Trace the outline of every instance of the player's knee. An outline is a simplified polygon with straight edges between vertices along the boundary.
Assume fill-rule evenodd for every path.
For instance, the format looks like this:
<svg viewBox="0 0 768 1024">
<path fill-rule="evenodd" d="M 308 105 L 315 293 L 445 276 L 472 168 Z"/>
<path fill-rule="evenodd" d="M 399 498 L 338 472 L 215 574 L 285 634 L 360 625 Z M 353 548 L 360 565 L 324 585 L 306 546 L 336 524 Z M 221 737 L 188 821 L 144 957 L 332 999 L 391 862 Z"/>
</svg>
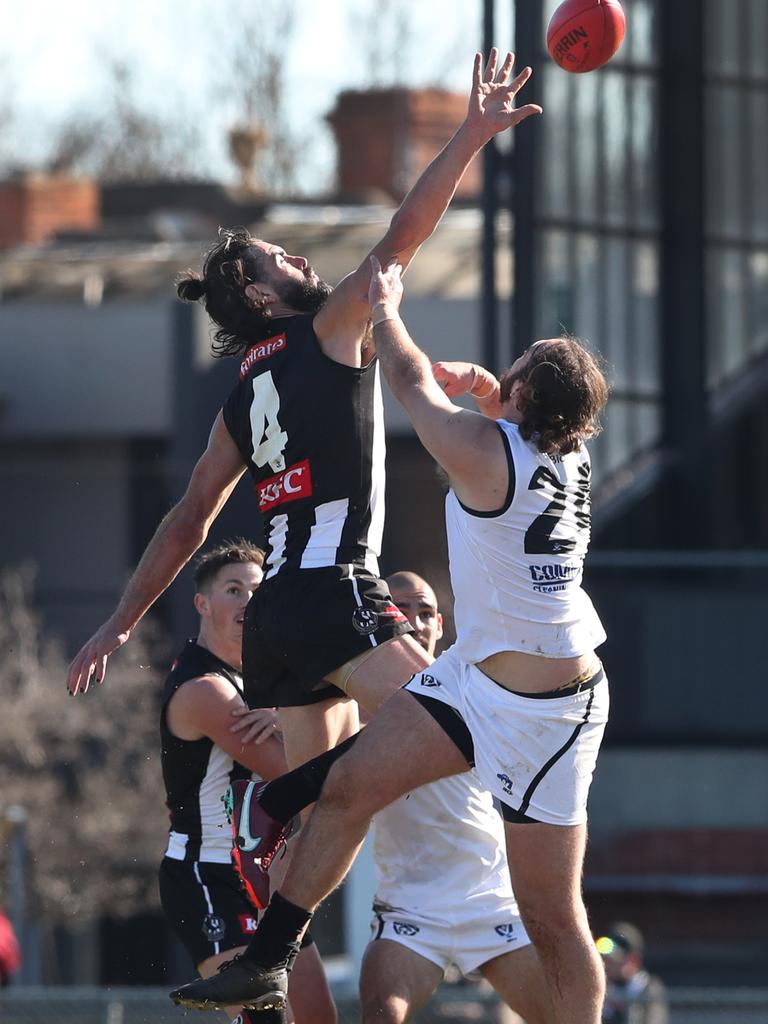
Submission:
<svg viewBox="0 0 768 1024">
<path fill-rule="evenodd" d="M 364 992 L 361 996 L 362 1018 L 362 1024 L 404 1024 L 407 1018 L 408 1007 L 403 1000 L 393 996 L 381 996 L 377 994 L 371 994 L 367 996 Z"/>
<path fill-rule="evenodd" d="M 353 814 L 358 812 L 364 815 L 367 811 L 366 786 L 362 784 L 359 773 L 346 763 L 349 758 L 343 757 L 331 767 L 323 787 L 319 803 L 323 808 L 338 814 Z"/>
<path fill-rule="evenodd" d="M 560 903 L 539 904 L 535 901 L 522 901 L 518 906 L 527 931 L 539 954 L 544 960 L 558 957 L 563 949 L 574 942 L 581 942 L 583 938 L 582 916 L 575 907 L 570 906 L 566 899 Z"/>
</svg>

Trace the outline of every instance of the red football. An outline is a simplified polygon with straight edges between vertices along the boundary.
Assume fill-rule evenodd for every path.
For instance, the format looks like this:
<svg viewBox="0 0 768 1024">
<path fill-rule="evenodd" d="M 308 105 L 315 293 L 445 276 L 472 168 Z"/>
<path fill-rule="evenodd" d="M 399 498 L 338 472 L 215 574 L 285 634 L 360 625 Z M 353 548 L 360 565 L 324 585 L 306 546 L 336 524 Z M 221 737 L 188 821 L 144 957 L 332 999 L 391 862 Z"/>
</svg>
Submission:
<svg viewBox="0 0 768 1024">
<path fill-rule="evenodd" d="M 579 73 L 591 71 L 605 64 L 617 51 L 624 37 L 626 24 L 624 12 L 618 0 L 564 0 L 553 14 L 548 27 L 546 41 L 549 54 L 560 67 L 569 72 Z"/>
</svg>

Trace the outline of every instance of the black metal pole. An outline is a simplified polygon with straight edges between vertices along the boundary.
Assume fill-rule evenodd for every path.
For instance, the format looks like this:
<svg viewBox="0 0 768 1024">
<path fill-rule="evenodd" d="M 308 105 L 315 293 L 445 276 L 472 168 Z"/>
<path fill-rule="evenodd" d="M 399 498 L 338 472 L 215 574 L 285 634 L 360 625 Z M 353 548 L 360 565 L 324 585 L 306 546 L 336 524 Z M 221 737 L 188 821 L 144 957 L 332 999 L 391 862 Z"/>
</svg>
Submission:
<svg viewBox="0 0 768 1024">
<path fill-rule="evenodd" d="M 511 353 L 512 359 L 523 352 L 534 339 L 536 316 L 535 301 L 537 237 L 536 229 L 535 185 L 539 126 L 534 117 L 514 134 L 511 165 L 512 173 L 510 196 L 513 230 L 513 249 L 514 259 L 511 319 L 512 328 Z M 515 33 L 516 71 L 528 64 L 536 68 L 541 51 L 542 13 L 542 0 L 515 0 Z M 536 95 L 540 98 L 543 82 L 540 77 L 537 81 Z"/>
<path fill-rule="evenodd" d="M 703 71 L 704 31 L 701 5 L 695 0 L 679 0 L 659 5 L 662 62 L 660 116 L 660 171 L 662 224 L 661 265 L 661 359 L 663 382 L 663 434 L 665 447 L 675 456 L 666 489 L 668 508 L 665 521 L 669 545 L 685 547 L 706 546 L 709 538 L 708 509 L 711 505 L 705 471 L 707 460 L 702 458 L 702 439 L 707 423 L 704 200 L 704 94 Z"/>
</svg>

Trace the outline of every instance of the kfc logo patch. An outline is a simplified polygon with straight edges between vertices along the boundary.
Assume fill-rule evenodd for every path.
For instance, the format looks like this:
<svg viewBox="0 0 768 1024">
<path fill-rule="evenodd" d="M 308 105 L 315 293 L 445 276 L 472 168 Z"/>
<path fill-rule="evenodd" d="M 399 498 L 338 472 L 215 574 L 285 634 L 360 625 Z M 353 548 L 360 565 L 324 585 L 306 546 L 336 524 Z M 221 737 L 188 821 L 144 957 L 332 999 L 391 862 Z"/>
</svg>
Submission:
<svg viewBox="0 0 768 1024">
<path fill-rule="evenodd" d="M 308 497 L 313 494 L 309 459 L 301 462 L 293 465 L 282 472 L 259 483 L 256 488 L 258 496 L 260 510 L 262 513 L 286 502 Z"/>
<path fill-rule="evenodd" d="M 239 921 L 242 933 L 248 935 L 255 933 L 257 928 L 257 920 L 255 917 L 248 915 L 239 915 Z"/>
<path fill-rule="evenodd" d="M 240 380 L 244 379 L 255 364 L 256 363 L 273 355 L 285 349 L 287 342 L 285 334 L 279 335 L 256 343 L 247 351 L 240 365 Z"/>
</svg>

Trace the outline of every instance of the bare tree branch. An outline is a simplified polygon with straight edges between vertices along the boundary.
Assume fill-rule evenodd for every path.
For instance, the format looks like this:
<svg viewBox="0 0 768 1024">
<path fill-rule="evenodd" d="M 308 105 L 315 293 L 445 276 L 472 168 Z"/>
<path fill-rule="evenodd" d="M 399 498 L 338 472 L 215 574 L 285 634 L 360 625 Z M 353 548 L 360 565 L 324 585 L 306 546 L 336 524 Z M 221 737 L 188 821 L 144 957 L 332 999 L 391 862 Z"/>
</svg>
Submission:
<svg viewBox="0 0 768 1024">
<path fill-rule="evenodd" d="M 167 819 L 162 799 L 158 720 L 160 676 L 150 668 L 148 651 L 157 645 L 150 635 L 134 639 L 125 657 L 114 658 L 104 693 L 95 688 L 83 698 L 71 699 L 64 688 L 65 662 L 58 648 L 43 638 L 31 604 L 33 575 L 28 567 L 0 574 L 0 647 L 5 655 L 0 670 L 0 683 L 7 713 L 0 715 L 0 775 L 4 780 L 0 808 L 18 804 L 28 809 L 30 888 L 41 915 L 48 923 L 78 916 L 127 915 L 156 904 L 156 872 L 164 847 Z M 0 872 L 7 851 L 0 843 Z"/>
<path fill-rule="evenodd" d="M 286 74 L 286 58 L 294 31 L 296 11 L 293 0 L 266 0 L 257 7 L 238 4 L 227 9 L 231 12 L 226 35 L 219 47 L 222 67 L 219 77 L 219 89 L 230 102 L 235 120 L 234 128 L 259 128 L 265 133 L 264 146 L 259 158 L 258 175 L 265 192 L 286 194 L 296 189 L 296 170 L 301 149 L 288 123 L 285 100 Z"/>
<path fill-rule="evenodd" d="M 133 181 L 163 179 L 193 179 L 201 177 L 199 162 L 201 139 L 199 130 L 194 123 L 171 119 L 145 109 L 136 96 L 136 70 L 120 59 L 109 59 L 107 63 L 109 86 L 103 113 L 79 112 L 64 120 L 53 134 L 47 166 L 50 170 L 86 172 L 103 181 Z"/>
</svg>

